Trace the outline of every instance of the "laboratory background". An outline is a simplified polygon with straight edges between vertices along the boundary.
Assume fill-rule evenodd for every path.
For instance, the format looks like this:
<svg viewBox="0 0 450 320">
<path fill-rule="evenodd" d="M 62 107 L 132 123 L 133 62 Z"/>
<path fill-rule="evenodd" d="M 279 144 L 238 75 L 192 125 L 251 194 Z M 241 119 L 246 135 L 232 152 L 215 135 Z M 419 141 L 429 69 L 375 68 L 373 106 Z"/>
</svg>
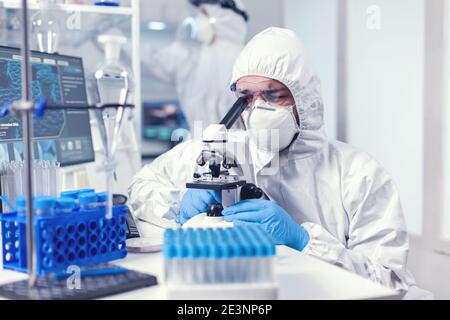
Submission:
<svg viewBox="0 0 450 320">
<path fill-rule="evenodd" d="M 326 133 L 330 138 L 340 140 L 367 152 L 380 162 L 393 178 L 399 190 L 410 239 L 408 267 L 420 287 L 433 293 L 436 299 L 450 299 L 450 191 L 450 2 L 441 0 L 242 0 L 249 18 L 242 36 L 242 46 L 256 34 L 271 26 L 288 28 L 294 31 L 304 43 L 310 61 L 321 79 L 325 110 Z M 87 103 L 95 104 L 99 98 L 115 92 L 106 92 L 117 83 L 103 75 L 116 72 L 130 89 L 122 102 L 132 104 L 134 108 L 125 109 L 122 129 L 114 144 L 114 162 L 105 153 L 106 146 L 100 129 L 101 115 L 77 109 L 58 110 L 46 115 L 49 121 L 40 121 L 35 124 L 32 151 L 37 170 L 44 171 L 58 170 L 60 178 L 49 175 L 37 181 L 40 186 L 58 180 L 58 190 L 47 190 L 51 193 L 86 188 L 106 190 L 125 195 L 133 177 L 141 168 L 192 135 L 192 125 L 184 112 L 183 103 L 190 100 L 180 95 L 176 82 L 163 81 L 150 70 L 154 52 L 171 45 L 180 34 L 180 26 L 190 14 L 188 0 L 120 0 L 120 7 L 94 6 L 94 0 L 37 0 L 30 2 L 30 44 L 35 58 L 54 59 L 48 54 L 57 54 L 67 66 L 65 75 L 58 75 L 51 69 L 33 70 L 33 76 L 42 77 L 50 98 L 69 107 Z M 0 58 L 11 57 L 20 53 L 10 48 L 20 47 L 20 1 L 0 0 Z M 0 158 L 21 167 L 24 153 L 20 135 L 14 132 L 10 136 L 0 135 Z M 0 60 L 0 96 L 2 105 L 20 96 L 20 92 L 4 91 L 5 75 L 14 77 L 14 67 Z M 54 88 L 59 76 L 63 78 L 64 96 L 58 96 Z M 163 70 L 171 63 L 169 56 L 157 62 Z M 107 65 L 111 57 L 116 59 L 118 67 Z M 92 89 L 92 80 L 98 84 L 101 92 Z M 0 133 L 4 131 L 7 121 L 2 119 Z M 225 52 L 218 52 L 218 64 Z M 198 114 L 202 113 L 202 107 L 198 105 Z M 17 169 L 6 168 L 15 174 Z M 205 67 L 204 78 L 209 75 Z"/>
</svg>

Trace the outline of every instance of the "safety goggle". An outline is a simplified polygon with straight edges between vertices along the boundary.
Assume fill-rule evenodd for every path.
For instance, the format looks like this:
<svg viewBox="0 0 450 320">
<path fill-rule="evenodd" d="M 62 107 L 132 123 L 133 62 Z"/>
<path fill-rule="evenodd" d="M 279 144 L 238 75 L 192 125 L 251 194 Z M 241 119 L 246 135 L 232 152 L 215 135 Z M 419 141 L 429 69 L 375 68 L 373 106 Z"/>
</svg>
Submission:
<svg viewBox="0 0 450 320">
<path fill-rule="evenodd" d="M 246 89 L 234 87 L 234 92 L 237 98 L 242 98 L 246 99 L 250 106 L 255 102 L 257 98 L 261 98 L 266 102 L 270 104 L 278 105 L 282 105 L 288 102 L 292 99 L 292 95 L 288 88 L 276 88 L 272 89 L 264 90 L 251 91 Z"/>
</svg>

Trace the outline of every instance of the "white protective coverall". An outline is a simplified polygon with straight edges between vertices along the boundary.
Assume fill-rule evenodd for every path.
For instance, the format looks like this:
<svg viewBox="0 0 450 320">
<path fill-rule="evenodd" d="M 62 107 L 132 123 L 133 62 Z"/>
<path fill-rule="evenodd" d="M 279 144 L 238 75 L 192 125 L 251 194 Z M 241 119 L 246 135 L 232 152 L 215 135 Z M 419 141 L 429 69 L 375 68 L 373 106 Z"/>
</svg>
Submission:
<svg viewBox="0 0 450 320">
<path fill-rule="evenodd" d="M 301 132 L 288 149 L 280 153 L 279 166 L 274 174 L 262 174 L 261 170 L 248 174 L 243 174 L 246 181 L 255 183 L 264 191 L 268 198 L 282 207 L 309 232 L 310 240 L 303 252 L 400 291 L 407 291 L 409 286 L 414 284 L 414 279 L 406 268 L 409 242 L 398 191 L 393 181 L 378 162 L 365 153 L 358 151 L 346 144 L 328 139 L 324 131 L 323 106 L 318 77 L 311 73 L 306 63 L 303 45 L 292 31 L 276 28 L 269 28 L 253 38 L 245 48 L 235 63 L 232 84 L 244 76 L 262 76 L 278 80 L 289 88 L 295 99 L 300 119 Z M 135 215 L 142 220 L 164 227 L 173 226 L 180 202 L 185 191 L 185 183 L 191 180 L 196 167 L 195 162 L 202 148 L 202 142 L 191 141 L 180 145 L 144 168 L 135 178 L 129 190 L 131 202 Z"/>
<path fill-rule="evenodd" d="M 216 37 L 211 45 L 197 42 L 176 41 L 167 48 L 157 51 L 144 59 L 144 68 L 160 80 L 176 86 L 178 96 L 189 126 L 193 129 L 196 121 L 200 121 L 204 129 L 211 124 L 220 122 L 235 101 L 234 95 L 225 89 L 229 84 L 233 65 L 244 45 L 247 32 L 247 26 L 243 17 L 228 9 L 222 8 L 218 5 L 210 4 L 202 4 L 209 17 L 215 19 L 214 28 Z M 239 8 L 245 10 L 241 1 L 236 1 Z"/>
</svg>

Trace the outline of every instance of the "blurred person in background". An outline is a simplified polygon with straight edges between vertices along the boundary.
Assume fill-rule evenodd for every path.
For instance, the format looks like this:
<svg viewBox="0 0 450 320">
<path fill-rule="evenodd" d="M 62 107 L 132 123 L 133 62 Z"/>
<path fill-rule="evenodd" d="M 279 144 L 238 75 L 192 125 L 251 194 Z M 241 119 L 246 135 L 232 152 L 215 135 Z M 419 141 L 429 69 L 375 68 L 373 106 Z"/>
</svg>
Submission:
<svg viewBox="0 0 450 320">
<path fill-rule="evenodd" d="M 246 38 L 248 16 L 243 5 L 240 0 L 188 0 L 195 10 L 195 15 L 185 19 L 177 31 L 176 41 L 166 48 L 154 52 L 149 56 L 144 58 L 144 68 L 155 77 L 162 81 L 175 86 L 180 102 L 189 125 L 192 131 L 196 122 L 204 128 L 213 123 L 219 123 L 236 100 L 233 94 L 225 89 L 229 87 L 230 76 L 234 62 L 244 46 Z"/>
</svg>

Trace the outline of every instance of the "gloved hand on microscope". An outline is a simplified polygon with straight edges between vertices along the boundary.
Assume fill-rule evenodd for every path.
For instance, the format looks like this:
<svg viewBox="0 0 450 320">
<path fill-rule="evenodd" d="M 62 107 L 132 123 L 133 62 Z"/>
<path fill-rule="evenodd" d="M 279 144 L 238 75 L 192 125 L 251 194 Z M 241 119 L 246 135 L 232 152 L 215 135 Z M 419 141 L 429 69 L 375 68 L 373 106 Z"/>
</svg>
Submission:
<svg viewBox="0 0 450 320">
<path fill-rule="evenodd" d="M 272 201 L 256 199 L 242 201 L 222 211 L 225 221 L 232 223 L 237 226 L 252 224 L 258 224 L 269 234 L 276 245 L 285 245 L 295 249 L 301 251 L 305 248 L 309 241 L 309 237 L 308 233 L 301 225 L 297 224 L 285 210 Z M 180 205 L 179 215 L 181 224 L 185 223 L 192 218 L 207 211 L 209 205 L 221 202 L 221 196 L 219 192 L 210 190 L 203 190 L 189 189 L 184 195 Z"/>
</svg>

